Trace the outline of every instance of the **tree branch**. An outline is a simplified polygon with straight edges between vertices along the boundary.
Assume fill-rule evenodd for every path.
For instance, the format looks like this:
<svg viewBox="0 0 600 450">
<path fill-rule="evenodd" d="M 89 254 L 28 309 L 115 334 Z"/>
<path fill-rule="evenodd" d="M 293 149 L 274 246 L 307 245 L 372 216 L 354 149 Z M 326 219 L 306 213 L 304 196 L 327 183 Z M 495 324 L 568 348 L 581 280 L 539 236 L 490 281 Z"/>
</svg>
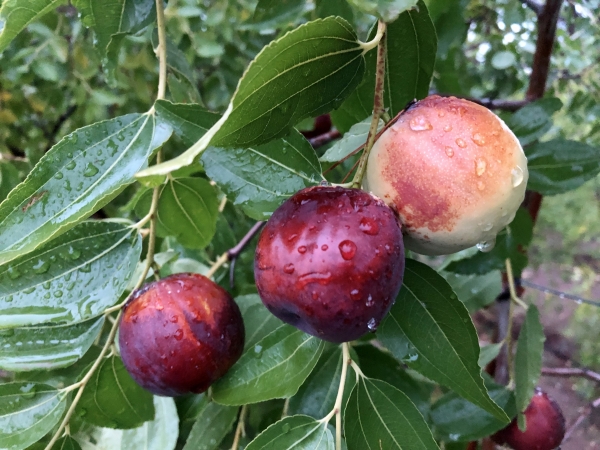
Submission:
<svg viewBox="0 0 600 450">
<path fill-rule="evenodd" d="M 573 433 L 592 413 L 596 409 L 600 407 L 600 398 L 595 399 L 597 400 L 592 401 L 589 405 L 585 407 L 581 413 L 572 425 L 567 429 L 564 437 L 562 443 L 564 444 L 570 438 Z"/>
<path fill-rule="evenodd" d="M 543 8 L 543 5 L 534 0 L 521 0 L 521 2 L 532 10 L 535 14 L 539 16 L 542 12 Z"/>
<path fill-rule="evenodd" d="M 542 375 L 560 377 L 579 377 L 586 378 L 593 381 L 600 383 L 600 373 L 595 372 L 591 370 L 583 368 L 549 368 L 545 367 L 547 368 L 542 368 Z"/>
<path fill-rule="evenodd" d="M 531 102 L 531 100 L 513 100 L 491 99 L 485 99 L 468 98 L 466 99 L 476 103 L 493 110 L 501 110 L 513 112 L 516 111 Z"/>
</svg>

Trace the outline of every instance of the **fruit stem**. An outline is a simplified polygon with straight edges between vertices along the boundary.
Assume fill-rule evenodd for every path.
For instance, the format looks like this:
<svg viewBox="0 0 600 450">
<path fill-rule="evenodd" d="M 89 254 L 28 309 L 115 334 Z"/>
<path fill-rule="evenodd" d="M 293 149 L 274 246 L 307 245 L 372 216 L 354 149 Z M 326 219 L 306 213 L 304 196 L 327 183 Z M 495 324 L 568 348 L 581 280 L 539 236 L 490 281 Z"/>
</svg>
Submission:
<svg viewBox="0 0 600 450">
<path fill-rule="evenodd" d="M 242 435 L 245 435 L 245 426 L 244 424 L 247 411 L 247 405 L 243 405 L 241 409 L 237 425 L 231 450 L 237 450 L 239 446 L 239 442 Z"/>
<path fill-rule="evenodd" d="M 528 309 L 528 305 L 521 300 L 518 295 L 516 290 L 513 272 L 511 260 L 507 258 L 505 262 L 507 276 L 510 295 L 511 300 L 526 310 Z"/>
<path fill-rule="evenodd" d="M 349 344 L 346 342 L 342 344 L 342 368 L 339 387 L 334 407 L 336 418 L 336 450 L 342 450 L 342 405 L 348 366 L 351 362 L 349 350 Z"/>
<path fill-rule="evenodd" d="M 213 277 L 217 270 L 227 262 L 229 261 L 229 255 L 228 251 L 220 255 L 217 259 L 212 265 L 209 270 L 205 275 L 208 279 L 209 278 Z"/>
<path fill-rule="evenodd" d="M 157 27 L 158 31 L 158 40 L 157 55 L 159 62 L 159 80 L 158 85 L 157 100 L 165 99 L 167 75 L 167 56 L 166 33 L 166 29 L 164 9 L 163 0 L 156 0 Z"/>
<path fill-rule="evenodd" d="M 513 343 L 512 333 L 514 309 L 514 305 L 518 304 L 527 309 L 527 306 L 518 297 L 516 292 L 512 267 L 511 261 L 508 257 L 505 261 L 506 270 L 510 293 L 507 331 L 505 339 L 507 364 L 507 368 L 509 379 L 509 387 L 514 386 L 514 376 Z"/>
<path fill-rule="evenodd" d="M 77 386 L 78 390 L 63 420 L 54 434 L 51 440 L 44 449 L 46 450 L 51 450 L 53 446 L 62 434 L 62 432 L 68 425 L 69 421 L 72 416 L 79 401 L 87 384 L 96 370 L 97 370 L 106 354 L 112 345 L 118 328 L 118 325 L 122 311 L 120 311 L 115 322 L 112 326 L 108 337 L 104 345 L 94 363 L 82 380 L 75 384 L 64 389 L 63 392 L 68 392 L 73 389 L 73 386 Z"/>
<path fill-rule="evenodd" d="M 352 182 L 352 186 L 356 188 L 360 188 L 366 169 L 367 161 L 371 150 L 375 142 L 380 118 L 384 113 L 384 98 L 386 59 L 386 41 L 385 37 L 386 23 L 379 19 L 377 35 L 381 36 L 377 45 L 377 52 L 376 73 L 373 112 L 372 119 L 365 147 L 360 159 L 356 173 Z"/>
<path fill-rule="evenodd" d="M 385 32 L 386 26 L 385 22 L 379 19 L 378 24 L 378 28 L 376 34 L 372 40 L 367 42 L 360 42 L 360 46 L 361 46 L 363 50 L 363 54 L 364 54 L 371 50 L 380 44 L 381 41 Z"/>
</svg>

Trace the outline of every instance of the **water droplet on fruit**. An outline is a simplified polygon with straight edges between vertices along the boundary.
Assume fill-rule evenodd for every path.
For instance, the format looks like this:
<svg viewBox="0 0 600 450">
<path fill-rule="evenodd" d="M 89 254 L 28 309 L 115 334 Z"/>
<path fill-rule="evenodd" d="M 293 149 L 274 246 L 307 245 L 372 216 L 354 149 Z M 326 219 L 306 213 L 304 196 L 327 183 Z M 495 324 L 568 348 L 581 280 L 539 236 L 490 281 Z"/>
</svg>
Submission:
<svg viewBox="0 0 600 450">
<path fill-rule="evenodd" d="M 372 235 L 377 235 L 379 231 L 379 226 L 376 221 L 367 217 L 363 217 L 360 221 L 359 225 L 359 229 L 365 233 L 365 234 Z"/>
<path fill-rule="evenodd" d="M 294 264 L 290 263 L 284 266 L 284 272 L 287 274 L 293 274 L 293 273 L 295 269 Z"/>
<path fill-rule="evenodd" d="M 288 239 L 287 238 L 288 242 L 293 242 L 298 236 L 297 234 L 292 234 Z"/>
<path fill-rule="evenodd" d="M 174 334 L 175 339 L 178 340 L 182 340 L 183 336 L 183 330 L 181 329 L 177 329 Z"/>
<path fill-rule="evenodd" d="M 521 167 L 520 166 L 516 166 L 511 172 L 512 185 L 514 189 L 515 188 L 522 184 L 524 177 L 523 171 Z"/>
<path fill-rule="evenodd" d="M 307 284 L 315 282 L 323 285 L 328 284 L 331 279 L 331 273 L 329 272 L 322 273 L 318 272 L 312 272 L 302 275 L 298 278 L 298 282 L 302 288 Z"/>
<path fill-rule="evenodd" d="M 329 182 L 327 180 L 323 180 L 319 183 L 320 185 L 321 186 L 329 186 Z"/>
<path fill-rule="evenodd" d="M 369 294 L 367 300 L 365 304 L 368 308 L 369 307 L 373 306 L 374 302 L 371 294 Z"/>
<path fill-rule="evenodd" d="M 485 173 L 487 165 L 485 159 L 481 158 L 476 158 L 475 161 L 475 169 L 477 176 L 481 176 Z"/>
<path fill-rule="evenodd" d="M 491 223 L 487 223 L 482 226 L 482 230 L 486 232 L 491 230 L 493 228 L 493 224 Z"/>
<path fill-rule="evenodd" d="M 367 325 L 368 329 L 372 332 L 375 332 L 376 330 L 378 325 L 376 319 L 374 318 L 372 318 L 368 321 Z"/>
<path fill-rule="evenodd" d="M 297 248 L 298 252 L 302 254 L 306 253 L 307 249 L 307 247 L 305 246 L 301 246 Z"/>
<path fill-rule="evenodd" d="M 452 126 L 451 125 L 448 125 L 444 126 L 443 130 L 446 132 L 450 132 L 452 130 Z"/>
<path fill-rule="evenodd" d="M 350 295 L 353 300 L 359 300 L 361 297 L 360 292 L 358 289 L 354 289 L 350 291 Z"/>
<path fill-rule="evenodd" d="M 484 183 L 481 181 L 479 181 L 477 185 L 478 190 L 482 191 L 483 190 L 485 189 L 485 183 Z"/>
<path fill-rule="evenodd" d="M 87 177 L 91 177 L 95 175 L 99 172 L 99 169 L 97 167 L 90 163 L 88 163 L 83 173 L 84 176 Z"/>
<path fill-rule="evenodd" d="M 357 249 L 356 244 L 352 241 L 348 240 L 344 240 L 338 246 L 343 259 L 347 260 L 351 260 L 355 255 Z"/>
<path fill-rule="evenodd" d="M 322 252 L 323 251 L 327 251 L 329 247 L 328 246 L 327 244 L 323 244 L 321 247 Z"/>
<path fill-rule="evenodd" d="M 174 316 L 171 316 L 170 321 L 173 323 L 177 323 L 178 321 L 178 317 L 176 315 L 172 315 Z"/>
<path fill-rule="evenodd" d="M 445 116 L 445 112 L 442 110 L 438 112 L 438 117 L 440 117 L 440 118 Z"/>
<path fill-rule="evenodd" d="M 464 139 L 461 138 L 457 138 L 455 142 L 461 148 L 466 148 L 467 144 Z"/>
<path fill-rule="evenodd" d="M 484 146 L 486 142 L 484 137 L 482 134 L 478 133 L 474 133 L 472 136 L 472 140 L 476 145 L 480 146 Z"/>
<path fill-rule="evenodd" d="M 454 151 L 451 147 L 447 146 L 446 148 L 445 146 L 445 153 L 446 153 L 449 158 L 450 156 L 450 158 L 454 156 Z"/>
<path fill-rule="evenodd" d="M 421 116 L 419 116 L 412 118 L 409 122 L 409 127 L 414 131 L 425 131 L 433 129 L 432 125 L 431 124 L 425 117 Z"/>
<path fill-rule="evenodd" d="M 487 241 L 483 241 L 477 244 L 476 247 L 479 251 L 484 252 L 490 252 L 494 247 L 496 242 L 495 237 L 494 239 Z"/>
</svg>

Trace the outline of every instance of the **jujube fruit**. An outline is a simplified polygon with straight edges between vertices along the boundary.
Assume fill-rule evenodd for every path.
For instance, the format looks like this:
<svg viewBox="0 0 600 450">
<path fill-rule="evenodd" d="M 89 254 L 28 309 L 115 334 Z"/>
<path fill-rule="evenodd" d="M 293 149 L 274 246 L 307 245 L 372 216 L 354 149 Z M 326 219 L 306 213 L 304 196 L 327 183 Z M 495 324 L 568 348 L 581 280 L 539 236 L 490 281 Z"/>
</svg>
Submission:
<svg viewBox="0 0 600 450">
<path fill-rule="evenodd" d="M 179 273 L 149 284 L 136 292 L 125 306 L 119 329 L 119 341 L 121 356 L 127 370 L 138 384 L 157 395 L 174 396 L 192 392 L 201 393 L 224 374 L 240 357 L 244 347 L 245 331 L 242 317 L 238 306 L 226 291 L 207 278 L 199 274 Z"/>
<path fill-rule="evenodd" d="M 403 227 L 406 248 L 421 254 L 436 255 L 453 253 L 478 244 L 481 249 L 491 249 L 499 231 L 511 222 L 524 197 L 528 177 L 527 160 L 517 138 L 501 119 L 485 107 L 463 99 L 432 95 L 408 108 L 389 129 L 384 132 L 376 142 L 369 156 L 363 187 L 382 199 L 398 213 Z"/>
<path fill-rule="evenodd" d="M 552 450 L 558 447 L 561 443 L 565 434 L 565 419 L 557 403 L 544 392 L 537 389 L 530 403 L 524 412 L 526 423 L 526 431 L 521 431 L 518 427 L 516 418 L 505 428 L 492 435 L 492 440 L 498 444 L 510 446 L 513 450 Z"/>
<path fill-rule="evenodd" d="M 278 318 L 310 334 L 331 342 L 351 341 L 375 329 L 391 307 L 401 287 L 404 269 L 404 251 L 400 226 L 392 210 L 380 200 L 362 190 L 337 187 L 317 186 L 300 191 L 286 201 L 274 212 L 261 233 L 255 255 L 255 279 L 259 294 L 266 307 Z"/>
</svg>

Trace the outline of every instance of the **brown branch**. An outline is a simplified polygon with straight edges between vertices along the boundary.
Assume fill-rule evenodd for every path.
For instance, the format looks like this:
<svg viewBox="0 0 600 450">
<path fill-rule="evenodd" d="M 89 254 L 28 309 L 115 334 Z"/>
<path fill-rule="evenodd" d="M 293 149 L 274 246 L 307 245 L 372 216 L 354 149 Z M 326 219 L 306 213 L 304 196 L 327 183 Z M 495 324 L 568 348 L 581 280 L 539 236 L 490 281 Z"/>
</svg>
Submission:
<svg viewBox="0 0 600 450">
<path fill-rule="evenodd" d="M 579 377 L 586 378 L 593 381 L 600 383 L 600 373 L 595 372 L 591 370 L 583 368 L 542 368 L 542 375 L 548 376 L 563 377 Z"/>
<path fill-rule="evenodd" d="M 335 129 L 330 131 L 329 131 L 322 134 L 309 139 L 309 141 L 313 148 L 317 148 L 327 144 L 341 137 L 341 133 Z"/>
<path fill-rule="evenodd" d="M 521 2 L 532 10 L 535 14 L 539 16 L 542 12 L 543 8 L 543 5 L 534 0 L 521 0 Z"/>
<path fill-rule="evenodd" d="M 258 233 L 266 223 L 265 221 L 259 221 L 254 224 L 246 234 L 239 242 L 239 243 L 227 251 L 227 259 L 231 262 L 229 276 L 230 286 L 233 290 L 234 282 L 235 264 L 238 258 L 243 251 L 250 242 Z"/>
<path fill-rule="evenodd" d="M 596 409 L 600 407 L 600 398 L 593 401 L 583 409 L 581 413 L 572 425 L 567 429 L 564 437 L 562 443 L 565 443 L 571 437 L 573 433 L 592 413 Z"/>
<path fill-rule="evenodd" d="M 516 111 L 531 102 L 530 100 L 514 100 L 490 99 L 486 99 L 466 98 L 473 102 L 481 105 L 493 110 L 501 110 L 513 112 Z"/>
</svg>

